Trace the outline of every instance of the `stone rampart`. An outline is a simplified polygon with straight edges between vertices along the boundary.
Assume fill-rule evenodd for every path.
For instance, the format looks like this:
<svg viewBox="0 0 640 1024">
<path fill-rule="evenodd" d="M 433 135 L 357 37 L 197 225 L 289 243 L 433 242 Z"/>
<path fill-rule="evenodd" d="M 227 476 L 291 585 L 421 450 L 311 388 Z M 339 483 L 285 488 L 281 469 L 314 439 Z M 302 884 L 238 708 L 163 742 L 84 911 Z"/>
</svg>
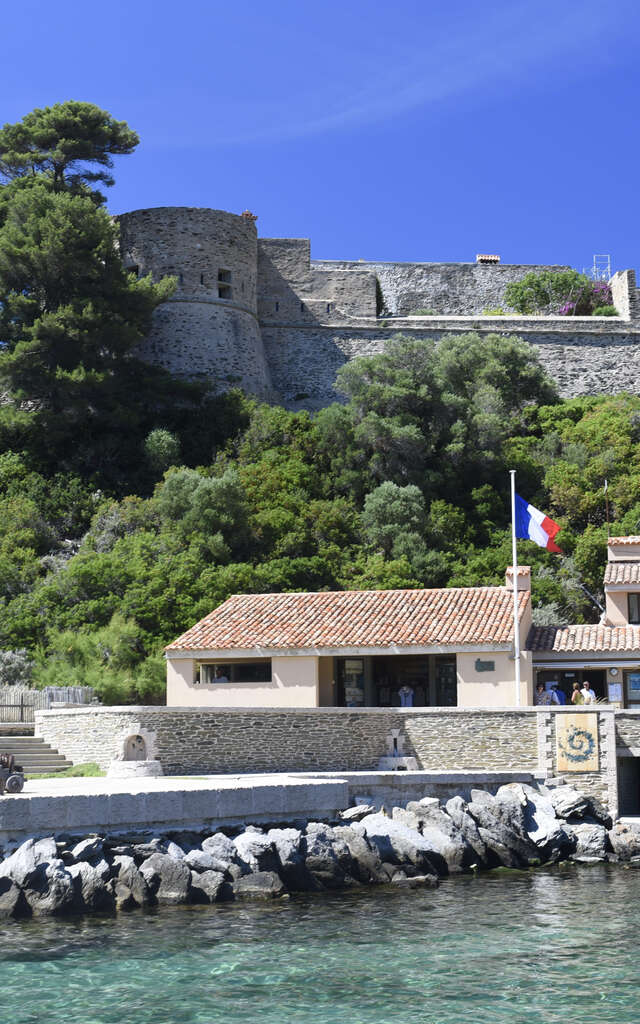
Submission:
<svg viewBox="0 0 640 1024">
<path fill-rule="evenodd" d="M 442 337 L 473 332 L 485 336 L 489 333 L 520 337 L 537 347 L 544 365 L 556 381 L 563 397 L 626 391 L 640 394 L 640 324 L 626 322 L 616 318 L 550 318 L 543 323 L 539 319 L 495 317 L 417 318 L 384 319 L 365 327 L 359 320 L 352 325 L 280 326 L 263 326 L 262 336 L 274 386 L 286 406 L 317 409 L 341 398 L 334 388 L 336 374 L 343 364 L 358 356 L 382 352 L 390 339 L 398 334 L 422 340 L 439 341 Z"/>
<path fill-rule="evenodd" d="M 427 308 L 440 315 L 480 315 L 487 308 L 506 308 L 504 295 L 508 284 L 522 279 L 529 272 L 569 270 L 567 266 L 465 263 L 423 263 L 343 261 L 312 261 L 312 268 L 323 272 L 348 271 L 368 271 L 378 277 L 386 308 L 390 313 L 401 316 L 414 313 L 418 309 Z"/>
</svg>

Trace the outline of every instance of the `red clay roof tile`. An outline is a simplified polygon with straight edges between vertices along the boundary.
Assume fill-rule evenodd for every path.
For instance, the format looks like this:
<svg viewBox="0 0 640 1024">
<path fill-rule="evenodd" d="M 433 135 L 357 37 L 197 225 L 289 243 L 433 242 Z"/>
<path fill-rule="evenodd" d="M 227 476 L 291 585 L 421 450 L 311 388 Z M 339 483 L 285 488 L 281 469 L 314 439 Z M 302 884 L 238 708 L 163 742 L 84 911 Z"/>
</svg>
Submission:
<svg viewBox="0 0 640 1024">
<path fill-rule="evenodd" d="M 512 591 L 504 587 L 479 587 L 420 590 L 350 591 L 337 592 L 234 595 L 168 646 L 167 651 L 189 650 L 274 649 L 300 649 L 384 646 L 417 646 L 507 644 L 513 637 L 513 618 Z M 528 591 L 519 593 L 520 617 L 530 599 Z"/>
<path fill-rule="evenodd" d="M 549 626 L 532 628 L 529 635 L 527 647 L 534 651 L 561 652 L 633 652 L 640 651 L 640 626 L 624 626 L 612 627 L 600 625 L 571 625 L 565 627 Z"/>
</svg>

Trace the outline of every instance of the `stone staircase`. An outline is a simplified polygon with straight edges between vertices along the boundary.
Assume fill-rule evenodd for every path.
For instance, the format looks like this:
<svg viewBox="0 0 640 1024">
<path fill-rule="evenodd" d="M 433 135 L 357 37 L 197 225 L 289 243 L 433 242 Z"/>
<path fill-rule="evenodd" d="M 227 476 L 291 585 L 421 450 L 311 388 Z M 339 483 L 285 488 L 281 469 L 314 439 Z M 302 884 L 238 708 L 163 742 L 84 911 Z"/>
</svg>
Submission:
<svg viewBox="0 0 640 1024">
<path fill-rule="evenodd" d="M 72 763 L 42 739 L 31 735 L 11 735 L 7 736 L 0 736 L 0 753 L 13 754 L 17 765 L 21 765 L 25 774 L 48 773 L 58 772 L 66 768 L 72 767 Z"/>
</svg>

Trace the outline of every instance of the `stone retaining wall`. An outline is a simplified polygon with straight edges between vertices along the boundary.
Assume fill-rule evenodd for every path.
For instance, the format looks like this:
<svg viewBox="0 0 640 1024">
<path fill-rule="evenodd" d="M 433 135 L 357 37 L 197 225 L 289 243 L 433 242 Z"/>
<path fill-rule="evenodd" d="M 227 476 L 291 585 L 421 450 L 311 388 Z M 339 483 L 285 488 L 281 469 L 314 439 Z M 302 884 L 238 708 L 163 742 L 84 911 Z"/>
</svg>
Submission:
<svg viewBox="0 0 640 1024">
<path fill-rule="evenodd" d="M 379 758 L 385 754 L 390 730 L 400 730 L 402 753 L 416 758 L 420 770 L 433 772 L 512 771 L 556 775 L 556 715 L 583 713 L 576 708 L 468 709 L 449 708 L 397 709 L 223 709 L 136 707 L 88 708 L 36 712 L 36 733 L 75 763 L 94 761 L 104 768 L 120 754 L 127 735 L 147 731 L 156 734 L 158 756 L 166 775 L 258 773 L 369 772 L 377 770 Z M 617 815 L 618 791 L 616 751 L 625 750 L 627 756 L 640 756 L 640 712 L 585 708 L 582 712 L 599 716 L 599 770 L 565 773 L 565 779 L 599 799 Z"/>
<path fill-rule="evenodd" d="M 280 710 L 241 710 L 158 708 L 98 708 L 36 712 L 36 733 L 76 763 L 95 761 L 105 768 L 120 750 L 124 734 L 147 730 L 156 733 L 159 758 L 166 774 L 186 774 L 252 772 L 361 771 L 377 769 L 379 758 L 386 753 L 386 739 L 392 729 L 401 729 L 405 754 L 414 756 L 423 770 L 538 770 L 537 714 L 532 710 L 496 712 L 461 709 L 364 710 L 338 709 Z"/>
</svg>

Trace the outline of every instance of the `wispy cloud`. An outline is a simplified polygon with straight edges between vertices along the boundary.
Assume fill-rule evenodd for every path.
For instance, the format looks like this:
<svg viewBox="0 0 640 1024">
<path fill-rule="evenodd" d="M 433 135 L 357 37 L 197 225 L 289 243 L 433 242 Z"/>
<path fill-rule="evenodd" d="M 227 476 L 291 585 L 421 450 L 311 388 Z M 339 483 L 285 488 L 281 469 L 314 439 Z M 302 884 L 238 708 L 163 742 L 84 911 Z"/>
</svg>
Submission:
<svg viewBox="0 0 640 1024">
<path fill-rule="evenodd" d="M 478 3 L 466 8 L 457 0 L 452 0 L 449 16 L 430 19 L 428 7 L 414 39 L 389 29 L 389 43 L 382 42 L 371 51 L 356 52 L 344 43 L 337 49 L 333 37 L 309 59 L 308 76 L 294 88 L 281 81 L 276 95 L 268 95 L 275 86 L 268 80 L 269 60 L 257 80 L 262 83 L 261 94 L 247 95 L 243 101 L 227 97 L 222 109 L 217 109 L 209 148 L 291 140 L 331 134 L 391 120 L 402 115 L 482 91 L 490 95 L 499 87 L 516 92 L 552 75 L 570 76 L 587 61 L 606 61 L 608 52 L 613 60 L 616 39 L 624 37 L 627 14 L 633 15 L 632 0 L 616 0 L 606 8 L 599 0 L 495 0 L 487 7 Z M 192 141 L 188 124 L 173 133 L 170 140 L 156 137 L 155 144 L 188 147 Z M 147 132 L 147 144 L 154 144 Z"/>
</svg>

